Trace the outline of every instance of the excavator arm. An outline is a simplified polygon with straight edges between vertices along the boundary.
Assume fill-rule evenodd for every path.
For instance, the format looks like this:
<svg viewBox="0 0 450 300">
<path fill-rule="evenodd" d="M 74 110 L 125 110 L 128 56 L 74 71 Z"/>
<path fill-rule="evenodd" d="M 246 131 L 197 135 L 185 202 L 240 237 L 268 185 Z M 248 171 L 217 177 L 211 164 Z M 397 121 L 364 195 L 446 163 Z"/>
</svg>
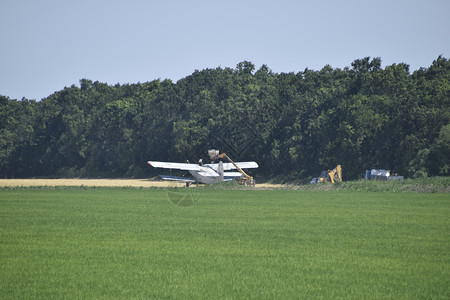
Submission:
<svg viewBox="0 0 450 300">
<path fill-rule="evenodd" d="M 239 179 L 239 183 L 246 186 L 255 186 L 255 182 L 252 176 L 250 176 L 241 168 L 232 160 L 228 157 L 226 153 L 223 153 L 218 156 L 219 159 L 226 158 L 242 175 Z"/>
<path fill-rule="evenodd" d="M 337 165 L 334 169 L 326 171 L 322 171 L 322 172 L 319 178 L 319 182 L 332 182 L 330 183 L 341 182 L 342 180 L 342 170 L 341 165 Z"/>
</svg>

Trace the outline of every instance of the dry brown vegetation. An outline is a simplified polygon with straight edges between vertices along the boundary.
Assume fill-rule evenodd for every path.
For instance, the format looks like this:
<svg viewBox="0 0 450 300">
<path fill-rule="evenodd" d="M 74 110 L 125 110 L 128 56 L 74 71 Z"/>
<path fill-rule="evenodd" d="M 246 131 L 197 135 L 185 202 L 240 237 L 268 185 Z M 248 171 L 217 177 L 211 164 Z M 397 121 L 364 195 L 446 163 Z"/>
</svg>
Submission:
<svg viewBox="0 0 450 300">
<path fill-rule="evenodd" d="M 337 184 L 300 185 L 290 184 L 258 183 L 254 188 L 240 187 L 246 189 L 268 190 L 277 189 L 283 189 L 313 191 L 336 191 L 340 190 L 353 191 L 392 192 L 434 193 L 450 193 L 450 179 L 447 177 L 436 177 L 422 180 L 407 180 L 400 182 L 396 182 L 388 181 L 384 182 L 362 181 L 350 181 Z M 131 188 L 177 188 L 184 187 L 185 183 L 179 182 L 154 180 L 154 178 L 144 179 L 87 179 L 74 178 L 70 179 L 0 179 L 0 189 L 6 188 L 48 187 L 96 187 L 100 188 L 104 187 Z M 230 188 L 237 188 L 237 183 Z M 191 185 L 192 188 L 197 185 Z"/>
</svg>

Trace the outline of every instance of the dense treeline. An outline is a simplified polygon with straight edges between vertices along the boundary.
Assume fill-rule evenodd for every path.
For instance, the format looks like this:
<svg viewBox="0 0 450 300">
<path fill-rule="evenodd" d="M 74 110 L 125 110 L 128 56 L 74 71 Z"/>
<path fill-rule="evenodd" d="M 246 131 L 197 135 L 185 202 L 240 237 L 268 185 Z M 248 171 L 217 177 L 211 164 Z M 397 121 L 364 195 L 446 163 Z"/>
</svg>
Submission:
<svg viewBox="0 0 450 300">
<path fill-rule="evenodd" d="M 349 68 L 335 69 L 327 65 L 320 71 L 307 70 L 297 73 L 274 73 L 264 64 L 258 71 L 253 64 L 246 61 L 239 63 L 235 69 L 221 68 L 198 71 L 176 83 L 169 80 L 113 86 L 84 79 L 80 81 L 80 87 L 74 85 L 55 93 L 40 101 L 23 99 L 19 101 L 0 96 L 0 177 L 71 176 L 138 177 L 154 175 L 156 171 L 146 165 L 146 160 L 195 161 L 206 156 L 206 149 L 215 148 L 228 153 L 234 159 L 256 160 L 260 165 L 255 175 L 268 177 L 275 176 L 296 179 L 317 176 L 320 170 L 342 164 L 345 179 L 358 178 L 368 168 L 386 168 L 393 172 L 412 177 L 450 174 L 450 60 L 439 56 L 428 68 L 422 68 L 410 74 L 408 65 L 401 63 L 381 68 L 381 60 L 367 58 L 355 60 Z"/>
</svg>

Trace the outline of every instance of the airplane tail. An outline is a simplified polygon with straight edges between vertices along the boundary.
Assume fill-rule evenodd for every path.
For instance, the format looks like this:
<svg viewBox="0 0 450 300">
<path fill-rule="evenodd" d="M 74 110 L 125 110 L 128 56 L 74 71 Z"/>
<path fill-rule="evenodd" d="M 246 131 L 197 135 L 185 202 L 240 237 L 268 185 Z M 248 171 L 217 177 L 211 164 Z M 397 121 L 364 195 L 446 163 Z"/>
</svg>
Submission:
<svg viewBox="0 0 450 300">
<path fill-rule="evenodd" d="M 222 181 L 224 180 L 224 170 L 223 163 L 221 160 L 218 165 L 217 173 L 219 174 L 221 182 Z"/>
</svg>

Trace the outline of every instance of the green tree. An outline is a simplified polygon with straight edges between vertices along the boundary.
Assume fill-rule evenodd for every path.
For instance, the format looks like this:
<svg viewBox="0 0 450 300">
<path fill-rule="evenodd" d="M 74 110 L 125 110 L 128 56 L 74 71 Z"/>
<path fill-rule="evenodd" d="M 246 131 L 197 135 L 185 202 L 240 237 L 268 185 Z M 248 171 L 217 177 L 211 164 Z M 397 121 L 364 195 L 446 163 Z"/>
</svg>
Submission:
<svg viewBox="0 0 450 300">
<path fill-rule="evenodd" d="M 0 95 L 0 177 L 25 177 L 30 175 L 33 171 L 33 161 L 35 158 L 32 150 L 35 145 L 34 136 L 34 130 L 33 125 L 36 102 L 24 98 L 20 101 L 12 100 L 7 97 Z"/>
<path fill-rule="evenodd" d="M 450 123 L 441 128 L 439 136 L 436 140 L 434 144 L 430 147 L 427 164 L 430 174 L 431 175 L 450 176 Z"/>
</svg>

